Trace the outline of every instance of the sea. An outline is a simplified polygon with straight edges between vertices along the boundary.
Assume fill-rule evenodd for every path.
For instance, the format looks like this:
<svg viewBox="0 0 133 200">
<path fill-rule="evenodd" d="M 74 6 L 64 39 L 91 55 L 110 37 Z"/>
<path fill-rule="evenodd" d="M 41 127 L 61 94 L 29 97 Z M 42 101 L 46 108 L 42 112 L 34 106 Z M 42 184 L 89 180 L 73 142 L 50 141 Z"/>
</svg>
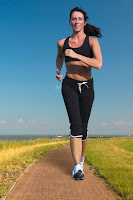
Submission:
<svg viewBox="0 0 133 200">
<path fill-rule="evenodd" d="M 41 138 L 47 139 L 47 138 L 52 140 L 53 139 L 57 137 L 57 135 L 0 135 L 0 140 L 33 140 Z"/>
<path fill-rule="evenodd" d="M 33 140 L 41 138 L 48 139 L 52 139 L 50 140 L 57 138 L 69 138 L 69 136 L 67 135 L 0 135 L 0 140 Z M 96 139 L 104 137 L 103 138 L 107 137 L 105 138 L 118 137 L 133 137 L 133 135 L 89 135 L 88 138 L 94 138 Z"/>
</svg>

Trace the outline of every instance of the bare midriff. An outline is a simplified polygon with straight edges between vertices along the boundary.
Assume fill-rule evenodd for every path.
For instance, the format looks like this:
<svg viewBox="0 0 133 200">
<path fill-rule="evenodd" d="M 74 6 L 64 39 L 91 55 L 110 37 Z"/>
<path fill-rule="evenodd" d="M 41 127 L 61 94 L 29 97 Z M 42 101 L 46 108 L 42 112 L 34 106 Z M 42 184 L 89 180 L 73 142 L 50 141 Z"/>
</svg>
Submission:
<svg viewBox="0 0 133 200">
<path fill-rule="evenodd" d="M 66 62 L 66 75 L 73 79 L 81 81 L 86 81 L 92 78 L 93 78 L 93 77 L 91 73 L 91 69 L 92 67 L 87 65 L 81 61 L 73 61 L 69 62 Z"/>
</svg>

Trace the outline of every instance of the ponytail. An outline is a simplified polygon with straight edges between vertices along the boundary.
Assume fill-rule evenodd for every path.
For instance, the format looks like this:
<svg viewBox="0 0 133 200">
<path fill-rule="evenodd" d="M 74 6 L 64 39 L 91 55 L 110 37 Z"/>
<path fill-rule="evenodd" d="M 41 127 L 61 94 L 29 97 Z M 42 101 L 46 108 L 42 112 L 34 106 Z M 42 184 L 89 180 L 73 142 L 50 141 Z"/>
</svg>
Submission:
<svg viewBox="0 0 133 200">
<path fill-rule="evenodd" d="M 86 24 L 84 28 L 84 31 L 86 35 L 100 37 L 101 38 L 102 37 L 101 30 L 102 29 L 95 27 L 97 26 L 93 26 L 89 24 Z"/>
</svg>

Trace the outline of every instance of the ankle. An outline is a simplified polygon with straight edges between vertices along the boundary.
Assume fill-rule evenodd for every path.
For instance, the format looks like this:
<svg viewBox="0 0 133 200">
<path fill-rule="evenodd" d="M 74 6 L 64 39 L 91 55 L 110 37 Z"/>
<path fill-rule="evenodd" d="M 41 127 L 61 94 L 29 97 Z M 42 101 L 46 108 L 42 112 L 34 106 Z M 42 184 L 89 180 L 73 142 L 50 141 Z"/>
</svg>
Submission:
<svg viewBox="0 0 133 200">
<path fill-rule="evenodd" d="M 80 166 L 80 163 L 76 163 L 78 164 L 75 164 L 75 166 Z"/>
<path fill-rule="evenodd" d="M 84 162 L 85 156 L 81 157 L 80 163 L 81 162 L 85 163 Z"/>
</svg>

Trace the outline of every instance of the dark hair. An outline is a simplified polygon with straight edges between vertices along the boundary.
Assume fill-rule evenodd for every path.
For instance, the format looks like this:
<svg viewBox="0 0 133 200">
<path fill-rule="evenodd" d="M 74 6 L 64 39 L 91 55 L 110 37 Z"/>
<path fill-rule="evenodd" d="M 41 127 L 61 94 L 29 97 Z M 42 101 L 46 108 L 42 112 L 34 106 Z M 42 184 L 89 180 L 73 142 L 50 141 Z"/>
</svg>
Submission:
<svg viewBox="0 0 133 200">
<path fill-rule="evenodd" d="M 100 37 L 101 38 L 102 37 L 101 30 L 102 29 L 95 27 L 97 26 L 93 26 L 87 23 L 84 28 L 84 31 L 86 35 Z M 70 12 L 70 18 L 71 20 L 71 16 L 74 11 L 78 11 L 82 13 L 83 13 L 84 17 L 84 20 L 87 21 L 88 17 L 86 12 L 80 8 L 78 7 L 73 8 Z"/>
</svg>

